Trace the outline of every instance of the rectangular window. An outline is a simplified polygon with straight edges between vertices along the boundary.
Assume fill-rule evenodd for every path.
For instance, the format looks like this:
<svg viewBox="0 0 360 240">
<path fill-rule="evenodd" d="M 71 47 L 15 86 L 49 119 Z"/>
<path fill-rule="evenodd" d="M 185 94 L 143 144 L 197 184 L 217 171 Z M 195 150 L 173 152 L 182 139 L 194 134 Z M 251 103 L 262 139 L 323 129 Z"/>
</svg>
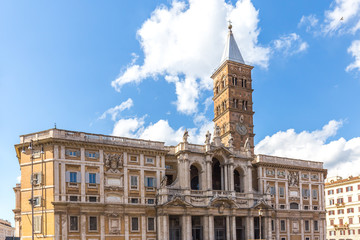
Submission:
<svg viewBox="0 0 360 240">
<path fill-rule="evenodd" d="M 139 219 L 136 217 L 132 217 L 131 220 L 131 231 L 139 231 Z"/>
<path fill-rule="evenodd" d="M 344 209 L 339 209 L 338 212 L 338 214 L 344 214 Z"/>
<path fill-rule="evenodd" d="M 42 182 L 42 174 L 40 173 L 34 173 L 33 176 L 33 184 L 36 185 L 40 185 Z"/>
<path fill-rule="evenodd" d="M 42 216 L 34 216 L 34 233 L 41 233 L 42 229 Z"/>
<path fill-rule="evenodd" d="M 352 186 L 348 186 L 347 188 L 346 186 L 346 192 L 348 192 L 353 191 L 353 187 Z"/>
<path fill-rule="evenodd" d="M 79 230 L 79 217 L 77 216 L 70 216 L 69 219 L 70 224 L 69 225 L 70 229 L 68 230 L 75 232 Z"/>
<path fill-rule="evenodd" d="M 313 189 L 312 192 L 312 196 L 315 201 L 316 199 L 317 201 L 318 197 L 317 189 Z"/>
<path fill-rule="evenodd" d="M 145 177 L 145 187 L 153 188 L 156 187 L 156 178 L 152 177 Z"/>
<path fill-rule="evenodd" d="M 89 196 L 88 199 L 89 202 L 97 202 L 97 197 L 95 196 Z"/>
<path fill-rule="evenodd" d="M 310 196 L 310 194 L 309 189 L 302 189 L 302 192 L 303 198 L 306 198 Z"/>
<path fill-rule="evenodd" d="M 348 208 L 347 211 L 347 213 L 354 213 L 354 208 Z"/>
<path fill-rule="evenodd" d="M 147 204 L 151 205 L 155 204 L 155 199 L 147 199 Z"/>
<path fill-rule="evenodd" d="M 85 153 L 86 157 L 90 158 L 95 159 L 99 158 L 99 153 L 90 151 L 91 152 L 87 151 Z"/>
<path fill-rule="evenodd" d="M 339 224 L 342 225 L 343 225 L 343 219 L 339 219 Z"/>
<path fill-rule="evenodd" d="M 274 186 L 271 186 L 270 189 L 270 193 L 272 196 L 276 194 L 276 191 Z"/>
<path fill-rule="evenodd" d="M 329 201 L 329 205 L 334 205 L 334 199 L 330 199 Z"/>
<path fill-rule="evenodd" d="M 302 178 L 304 179 L 308 179 L 308 174 L 302 174 Z"/>
<path fill-rule="evenodd" d="M 34 207 L 40 207 L 41 205 L 41 199 L 43 199 L 39 196 L 35 197 L 34 196 L 34 200 L 33 204 L 34 202 Z"/>
<path fill-rule="evenodd" d="M 349 218 L 349 224 L 353 224 L 353 218 Z"/>
<path fill-rule="evenodd" d="M 271 220 L 271 227 L 273 233 L 275 230 L 275 225 L 274 220 Z"/>
<path fill-rule="evenodd" d="M 89 183 L 92 184 L 96 184 L 96 173 L 89 173 Z"/>
<path fill-rule="evenodd" d="M 284 220 L 280 220 L 280 229 L 282 232 L 286 231 L 286 221 Z"/>
<path fill-rule="evenodd" d="M 339 204 L 343 203 L 343 198 L 338 198 L 337 201 L 338 205 Z"/>
<path fill-rule="evenodd" d="M 310 230 L 309 220 L 306 220 L 304 221 L 305 225 L 305 231 L 307 232 L 311 231 Z"/>
<path fill-rule="evenodd" d="M 358 186 L 358 190 L 360 190 L 360 183 Z"/>
<path fill-rule="evenodd" d="M 69 198 L 70 201 L 78 201 L 78 197 L 73 195 L 72 194 Z"/>
<path fill-rule="evenodd" d="M 89 219 L 89 231 L 97 231 L 98 229 L 98 221 L 96 216 L 90 216 Z"/>
<path fill-rule="evenodd" d="M 332 218 L 330 221 L 330 225 L 333 226 L 334 224 L 334 220 Z"/>
<path fill-rule="evenodd" d="M 70 172 L 70 183 L 77 183 L 77 172 Z"/>
<path fill-rule="evenodd" d="M 137 198 L 131 198 L 130 201 L 131 204 L 138 204 L 139 203 L 139 199 Z"/>
<path fill-rule="evenodd" d="M 335 191 L 338 193 L 342 193 L 343 191 L 343 189 L 341 188 L 339 188 Z"/>
<path fill-rule="evenodd" d="M 136 156 L 130 156 L 130 162 L 138 162 L 138 157 Z"/>
<path fill-rule="evenodd" d="M 130 185 L 131 190 L 137 190 L 138 188 L 138 176 L 130 176 L 130 180 L 131 186 Z"/>
<path fill-rule="evenodd" d="M 279 196 L 280 198 L 284 198 L 284 194 L 285 192 L 283 187 L 279 187 Z"/>
<path fill-rule="evenodd" d="M 328 195 L 333 195 L 334 194 L 334 190 L 328 190 Z"/>
<path fill-rule="evenodd" d="M 348 198 L 348 202 L 352 202 L 352 197 L 350 195 Z"/>
<path fill-rule="evenodd" d="M 146 159 L 146 163 L 149 164 L 154 164 L 154 158 L 150 157 L 147 157 Z"/>
<path fill-rule="evenodd" d="M 147 230 L 150 231 L 155 231 L 155 218 L 151 217 L 149 217 L 148 220 Z"/>
<path fill-rule="evenodd" d="M 319 229 L 318 221 L 316 220 L 314 220 L 314 231 L 318 231 Z"/>
<path fill-rule="evenodd" d="M 66 150 L 65 153 L 67 156 L 74 157 L 80 157 L 80 151 L 72 150 Z"/>
</svg>

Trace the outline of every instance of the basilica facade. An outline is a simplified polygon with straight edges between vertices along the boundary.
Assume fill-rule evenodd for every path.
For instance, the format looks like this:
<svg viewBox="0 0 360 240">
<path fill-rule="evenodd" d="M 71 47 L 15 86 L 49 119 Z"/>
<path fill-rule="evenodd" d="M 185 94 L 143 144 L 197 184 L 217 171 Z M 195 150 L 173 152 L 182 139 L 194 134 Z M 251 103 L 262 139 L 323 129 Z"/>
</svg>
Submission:
<svg viewBox="0 0 360 240">
<path fill-rule="evenodd" d="M 254 154 L 253 110 L 251 66 L 245 64 L 229 25 L 227 41 L 220 65 L 212 76 L 214 83 L 214 133 L 206 133 L 203 146 L 188 142 L 188 134 L 185 130 L 182 141 L 175 146 L 167 146 L 161 142 L 55 129 L 20 136 L 20 142 L 15 147 L 21 170 L 21 183 L 14 188 L 16 199 L 15 217 L 17 232 L 24 240 L 34 234 L 36 239 L 140 240 L 238 240 L 242 239 L 311 240 L 324 240 L 326 235 L 324 196 L 324 179 L 327 173 L 321 162 L 309 161 Z"/>
</svg>

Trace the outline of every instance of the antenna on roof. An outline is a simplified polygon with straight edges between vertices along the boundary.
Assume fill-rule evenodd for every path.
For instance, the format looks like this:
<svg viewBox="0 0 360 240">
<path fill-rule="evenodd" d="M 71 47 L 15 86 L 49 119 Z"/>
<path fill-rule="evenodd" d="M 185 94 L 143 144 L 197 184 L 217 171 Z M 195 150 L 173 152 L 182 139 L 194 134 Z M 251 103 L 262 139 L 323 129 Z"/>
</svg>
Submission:
<svg viewBox="0 0 360 240">
<path fill-rule="evenodd" d="M 55 130 L 57 128 L 56 123 L 55 121 L 54 126 Z"/>
</svg>

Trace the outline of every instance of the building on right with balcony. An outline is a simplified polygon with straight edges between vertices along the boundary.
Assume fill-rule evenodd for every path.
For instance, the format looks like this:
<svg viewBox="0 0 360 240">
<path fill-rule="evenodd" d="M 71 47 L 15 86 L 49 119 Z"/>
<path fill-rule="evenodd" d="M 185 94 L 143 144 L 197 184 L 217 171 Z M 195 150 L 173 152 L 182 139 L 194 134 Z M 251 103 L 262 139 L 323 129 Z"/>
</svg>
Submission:
<svg viewBox="0 0 360 240">
<path fill-rule="evenodd" d="M 351 176 L 345 179 L 341 177 L 337 176 L 327 178 L 325 185 L 326 206 L 327 214 L 327 240 L 349 239 L 356 240 L 360 239 L 360 176 L 354 177 Z"/>
</svg>

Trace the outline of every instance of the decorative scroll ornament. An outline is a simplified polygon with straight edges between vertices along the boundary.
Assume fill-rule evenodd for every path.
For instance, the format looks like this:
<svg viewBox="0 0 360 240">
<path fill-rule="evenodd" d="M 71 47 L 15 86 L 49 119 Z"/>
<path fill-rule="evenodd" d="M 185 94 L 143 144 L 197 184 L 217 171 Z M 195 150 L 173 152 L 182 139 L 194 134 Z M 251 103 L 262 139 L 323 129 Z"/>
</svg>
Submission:
<svg viewBox="0 0 360 240">
<path fill-rule="evenodd" d="M 298 186 L 299 182 L 299 174 L 296 172 L 289 172 L 288 179 L 289 186 Z"/>
<path fill-rule="evenodd" d="M 107 172 L 110 172 L 115 173 L 119 172 L 119 168 L 121 168 L 123 163 L 123 154 L 114 154 L 106 153 L 104 154 L 105 158 L 105 167 L 109 168 L 108 169 Z"/>
</svg>

